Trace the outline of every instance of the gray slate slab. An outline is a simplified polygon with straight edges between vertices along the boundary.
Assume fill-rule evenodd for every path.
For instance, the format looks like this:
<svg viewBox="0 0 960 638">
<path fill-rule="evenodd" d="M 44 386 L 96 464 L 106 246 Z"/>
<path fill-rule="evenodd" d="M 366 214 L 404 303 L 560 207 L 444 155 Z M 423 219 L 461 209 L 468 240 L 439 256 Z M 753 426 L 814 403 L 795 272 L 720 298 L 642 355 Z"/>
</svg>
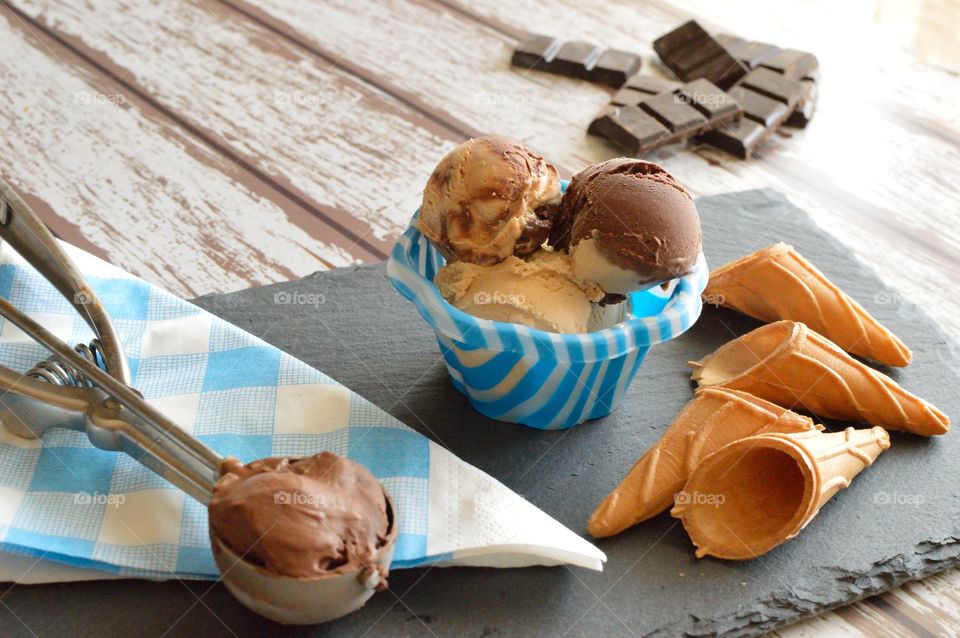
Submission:
<svg viewBox="0 0 960 638">
<path fill-rule="evenodd" d="M 740 563 L 696 559 L 682 527 L 666 514 L 598 545 L 609 557 L 604 573 L 562 567 L 503 570 L 468 568 L 402 570 L 391 574 L 392 593 L 379 594 L 359 613 L 323 627 L 288 629 L 263 621 L 234 602 L 222 587 L 203 583 L 149 583 L 133 581 L 16 587 L 3 600 L 27 626 L 39 635 L 160 635 L 176 621 L 168 636 L 349 636 L 506 636 L 654 636 L 757 635 L 781 625 L 889 589 L 898 583 L 947 569 L 960 561 L 960 439 L 955 433 L 931 440 L 895 433 L 891 450 L 828 505 L 799 537 L 759 559 Z M 319 368 L 498 479 L 579 533 L 593 507 L 619 480 L 643 450 L 650 446 L 693 394 L 685 364 L 759 324 L 728 310 L 707 310 L 689 334 L 652 350 L 623 404 L 612 416 L 563 432 L 543 432 L 484 419 L 450 385 L 431 330 L 389 284 L 382 264 L 317 273 L 297 281 L 198 299 L 196 303 Z M 708 262 L 715 266 L 780 239 L 789 242 L 897 333 L 915 352 L 914 364 L 892 376 L 954 417 L 958 416 L 958 348 L 924 313 L 888 288 L 800 210 L 771 190 L 758 190 L 699 199 Z M 320 293 L 325 302 L 317 306 L 274 304 L 276 293 Z M 3 635 L 30 635 L 6 611 L 0 610 Z"/>
</svg>

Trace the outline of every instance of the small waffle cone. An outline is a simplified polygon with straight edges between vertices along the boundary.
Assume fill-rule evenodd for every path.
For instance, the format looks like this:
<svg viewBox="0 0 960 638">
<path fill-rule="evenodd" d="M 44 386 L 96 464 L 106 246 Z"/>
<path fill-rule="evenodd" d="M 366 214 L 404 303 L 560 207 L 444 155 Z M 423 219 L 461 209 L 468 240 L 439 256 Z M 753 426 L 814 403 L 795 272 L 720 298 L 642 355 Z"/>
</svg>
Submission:
<svg viewBox="0 0 960 638">
<path fill-rule="evenodd" d="M 903 430 L 926 436 L 944 434 L 949 430 L 950 419 L 935 407 L 904 389 L 889 377 L 854 359 L 830 341 L 801 323 L 782 321 L 763 326 L 726 344 L 699 362 L 689 363 L 695 369 L 691 377 L 702 387 L 722 387 L 744 391 L 785 407 L 801 406 L 821 417 L 843 420 L 860 420 L 892 430 Z"/>
<path fill-rule="evenodd" d="M 728 560 L 743 560 L 757 557 L 795 536 L 816 516 L 822 506 L 890 446 L 889 436 L 881 427 L 859 430 L 851 428 L 835 433 L 813 431 L 789 434 L 775 433 L 756 435 L 733 442 L 702 460 L 678 495 L 671 514 L 682 521 L 695 546 L 698 558 L 708 555 Z"/>
<path fill-rule="evenodd" d="M 889 366 L 905 366 L 911 361 L 912 353 L 904 343 L 872 316 L 858 303 L 842 291 L 791 246 L 778 243 L 720 267 L 711 273 L 709 283 L 703 294 L 707 302 L 730 308 L 765 322 L 788 320 L 802 322 L 834 342 L 846 351 Z"/>
<path fill-rule="evenodd" d="M 723 389 L 705 389 L 699 391 L 677 416 L 659 441 L 637 461 L 623 480 L 599 505 L 590 517 L 587 528 L 594 537 L 612 536 L 665 510 L 672 504 L 674 496 L 682 487 L 699 460 L 735 440 L 764 432 L 791 432 L 814 431 L 818 426 L 810 419 L 743 392 Z"/>
</svg>

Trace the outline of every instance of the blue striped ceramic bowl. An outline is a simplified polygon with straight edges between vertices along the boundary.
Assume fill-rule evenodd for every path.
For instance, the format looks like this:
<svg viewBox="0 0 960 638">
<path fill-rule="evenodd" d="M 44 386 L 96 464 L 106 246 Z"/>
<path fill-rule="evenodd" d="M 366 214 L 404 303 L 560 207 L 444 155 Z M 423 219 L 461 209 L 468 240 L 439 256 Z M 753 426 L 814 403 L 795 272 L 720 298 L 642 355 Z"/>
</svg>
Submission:
<svg viewBox="0 0 960 638">
<path fill-rule="evenodd" d="M 416 217 L 393 249 L 388 262 L 388 275 L 399 292 L 414 303 L 422 317 L 433 327 L 454 386 L 466 395 L 475 409 L 491 419 L 519 423 L 539 429 L 564 429 L 608 414 L 620 403 L 650 347 L 680 335 L 694 324 L 702 310 L 700 295 L 706 285 L 709 272 L 702 253 L 692 273 L 669 283 L 665 290 L 659 286 L 630 295 L 628 318 L 610 328 L 583 334 L 562 334 L 538 330 L 521 325 L 477 318 L 448 304 L 432 281 L 437 271 L 446 263 L 443 257 L 416 228 Z"/>
</svg>

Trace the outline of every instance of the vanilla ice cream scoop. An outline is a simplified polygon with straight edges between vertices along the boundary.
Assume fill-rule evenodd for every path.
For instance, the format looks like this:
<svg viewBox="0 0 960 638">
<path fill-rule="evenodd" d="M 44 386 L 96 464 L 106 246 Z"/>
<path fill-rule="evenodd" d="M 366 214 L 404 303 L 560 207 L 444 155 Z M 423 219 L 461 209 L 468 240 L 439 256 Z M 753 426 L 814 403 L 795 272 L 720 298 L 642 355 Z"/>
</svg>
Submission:
<svg viewBox="0 0 960 638">
<path fill-rule="evenodd" d="M 433 172 L 425 188 L 419 215 L 419 229 L 449 261 L 460 261 L 488 265 L 497 263 L 512 255 L 526 256 L 539 249 L 550 233 L 554 213 L 561 197 L 560 182 L 557 170 L 542 157 L 519 143 L 500 137 L 478 137 L 463 143 L 444 157 Z"/>
<path fill-rule="evenodd" d="M 435 282 L 444 297 L 454 306 L 479 318 L 522 324 L 537 329 L 561 333 L 583 333 L 591 329 L 591 323 L 596 314 L 595 302 L 603 298 L 604 293 L 597 285 L 580 283 L 574 278 L 569 255 L 541 249 L 525 260 L 512 256 L 490 267 L 462 262 L 452 262 L 441 269 L 435 277 Z"/>
</svg>

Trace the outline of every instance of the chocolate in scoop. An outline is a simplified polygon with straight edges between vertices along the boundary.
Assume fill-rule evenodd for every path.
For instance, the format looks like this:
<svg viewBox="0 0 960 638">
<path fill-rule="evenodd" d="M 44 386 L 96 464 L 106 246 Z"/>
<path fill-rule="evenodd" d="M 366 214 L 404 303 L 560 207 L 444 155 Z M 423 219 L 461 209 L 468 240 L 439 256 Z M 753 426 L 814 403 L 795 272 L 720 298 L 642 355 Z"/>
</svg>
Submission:
<svg viewBox="0 0 960 638">
<path fill-rule="evenodd" d="M 385 494 L 381 485 L 365 467 L 328 451 L 305 459 L 267 458 L 244 465 L 234 459 L 225 461 L 208 507 L 211 527 L 217 537 L 237 555 L 278 575 L 293 577 L 312 577 L 334 573 L 346 573 L 373 566 L 387 542 L 390 525 Z"/>
</svg>

